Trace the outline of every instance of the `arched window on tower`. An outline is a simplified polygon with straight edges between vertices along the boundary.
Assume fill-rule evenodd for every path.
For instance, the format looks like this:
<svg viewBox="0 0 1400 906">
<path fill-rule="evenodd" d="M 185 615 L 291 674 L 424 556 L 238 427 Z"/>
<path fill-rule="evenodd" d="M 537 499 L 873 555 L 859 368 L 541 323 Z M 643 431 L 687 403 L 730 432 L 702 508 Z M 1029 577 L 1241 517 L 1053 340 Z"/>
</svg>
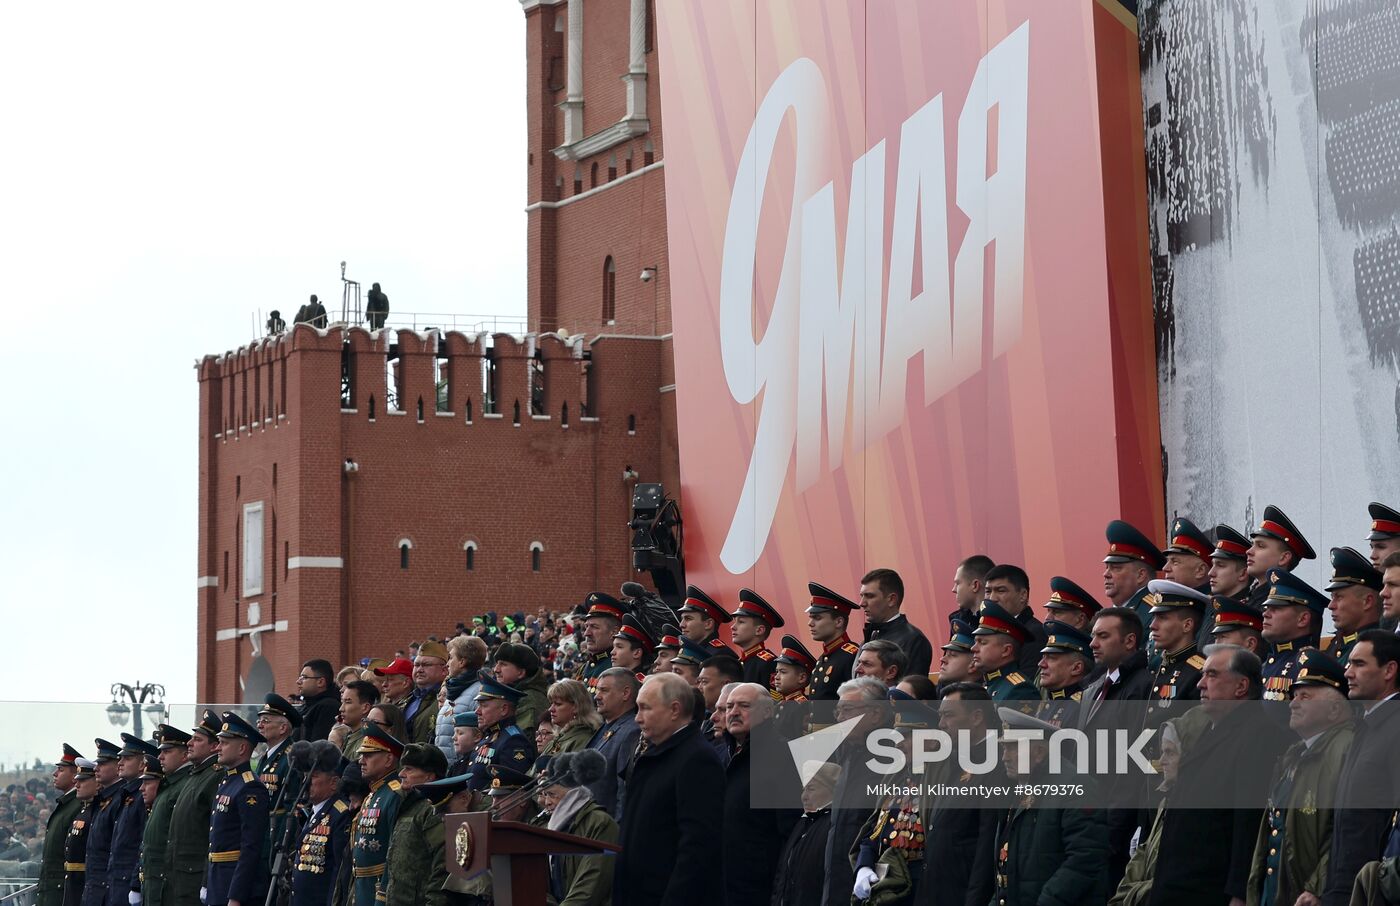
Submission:
<svg viewBox="0 0 1400 906">
<path fill-rule="evenodd" d="M 532 571 L 537 572 L 541 571 L 543 546 L 541 542 L 535 541 L 530 544 L 531 566 Z"/>
<path fill-rule="evenodd" d="M 609 255 L 605 260 L 604 267 L 602 289 L 602 319 L 604 323 L 610 324 L 615 322 L 615 299 L 616 279 L 614 259 Z"/>
<path fill-rule="evenodd" d="M 400 569 L 405 570 L 409 569 L 409 560 L 412 543 L 410 539 L 406 538 L 401 538 L 397 545 L 400 557 Z"/>
</svg>

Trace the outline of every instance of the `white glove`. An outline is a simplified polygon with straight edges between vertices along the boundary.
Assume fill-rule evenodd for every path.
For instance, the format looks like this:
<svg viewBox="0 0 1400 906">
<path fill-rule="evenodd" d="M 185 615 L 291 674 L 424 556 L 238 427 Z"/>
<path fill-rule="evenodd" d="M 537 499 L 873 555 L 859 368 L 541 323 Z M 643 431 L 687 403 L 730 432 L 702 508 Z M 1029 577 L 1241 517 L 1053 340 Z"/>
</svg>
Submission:
<svg viewBox="0 0 1400 906">
<path fill-rule="evenodd" d="M 207 903 L 207 887 L 201 887 L 199 893 L 199 899 L 201 904 Z"/>
<path fill-rule="evenodd" d="M 860 900 L 868 899 L 873 886 L 877 880 L 876 872 L 872 868 L 862 867 L 857 872 L 853 890 L 854 896 Z"/>
<path fill-rule="evenodd" d="M 138 891 L 130 891 L 128 897 L 129 906 L 139 906 L 142 902 L 142 894 Z"/>
</svg>

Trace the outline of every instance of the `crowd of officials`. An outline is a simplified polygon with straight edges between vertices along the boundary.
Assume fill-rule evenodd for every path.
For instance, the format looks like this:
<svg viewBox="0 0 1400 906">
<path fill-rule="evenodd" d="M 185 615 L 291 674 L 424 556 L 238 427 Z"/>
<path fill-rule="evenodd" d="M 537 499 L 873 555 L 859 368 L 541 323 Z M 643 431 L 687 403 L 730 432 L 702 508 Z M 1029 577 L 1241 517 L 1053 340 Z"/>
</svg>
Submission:
<svg viewBox="0 0 1400 906">
<path fill-rule="evenodd" d="M 444 814 L 480 809 L 617 847 L 615 855 L 550 856 L 550 901 L 561 904 L 954 904 L 972 906 L 1144 904 L 1293 906 L 1400 903 L 1396 806 L 1400 801 L 1400 635 L 1400 512 L 1372 505 L 1369 555 L 1333 547 L 1325 592 L 1311 587 L 1292 571 L 1317 553 L 1284 513 L 1272 506 L 1248 537 L 1223 524 L 1208 533 L 1177 518 L 1165 551 L 1122 520 L 1107 526 L 1102 598 L 1063 577 L 1050 577 L 1040 619 L 1023 569 L 975 555 L 960 562 L 952 583 L 957 603 L 935 666 L 933 643 L 904 613 L 904 582 L 892 569 L 870 571 L 851 598 L 813 582 L 805 609 L 808 641 L 784 634 L 780 611 L 749 588 L 729 607 L 692 585 L 675 611 L 652 595 L 595 593 L 570 612 L 481 616 L 449 633 L 339 671 L 319 658 L 302 666 L 295 695 L 268 694 L 254 719 L 205 711 L 196 727 L 160 726 L 153 737 L 65 747 L 53 773 L 58 796 L 46 823 L 38 906 L 183 906 L 187 904 L 481 904 L 494 902 L 491 877 L 450 874 Z M 859 716 L 864 730 L 886 723 L 894 703 L 936 699 L 939 727 L 973 734 L 1001 725 L 1092 728 L 1107 702 L 1201 701 L 1158 731 L 1161 788 L 1154 807 L 1045 806 L 1027 795 L 986 808 L 957 807 L 909 788 L 871 803 L 851 793 L 872 778 L 860 733 L 824 761 L 800 765 L 801 808 L 754 808 L 753 733 L 811 700 L 834 700 L 837 719 Z M 1173 791 L 1217 783 L 1236 741 L 1277 737 L 1279 763 L 1228 776 L 1259 788 L 1257 806 L 1174 807 Z M 1028 766 L 1005 754 L 995 776 L 1022 781 L 1045 777 L 1046 747 L 1032 744 Z M 1257 699 L 1288 702 L 1287 725 L 1227 705 Z M 928 782 L 968 780 L 951 761 L 934 766 Z M 853 611 L 864 612 L 859 642 L 851 640 Z M 1330 610 L 1335 633 L 1322 638 L 1323 612 Z"/>
</svg>

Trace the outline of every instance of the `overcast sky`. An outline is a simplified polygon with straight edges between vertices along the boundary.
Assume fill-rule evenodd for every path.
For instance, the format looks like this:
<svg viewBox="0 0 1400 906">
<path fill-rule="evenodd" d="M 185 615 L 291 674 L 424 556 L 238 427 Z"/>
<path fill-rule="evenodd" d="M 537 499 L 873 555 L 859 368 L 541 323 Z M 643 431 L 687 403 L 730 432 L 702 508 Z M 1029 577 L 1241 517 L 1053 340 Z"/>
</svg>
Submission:
<svg viewBox="0 0 1400 906">
<path fill-rule="evenodd" d="M 525 148 L 524 18 L 517 0 L 451 0 L 397 4 L 301 1 L 287 4 L 99 3 L 7 3 L 0 7 L 0 280 L 10 327 L 0 363 L 5 428 L 0 458 L 5 484 L 0 515 L 0 659 L 10 683 L 0 698 L 105 702 L 114 680 L 164 682 L 170 701 L 191 702 L 195 692 L 197 358 L 245 344 L 254 333 L 254 313 L 278 307 L 288 319 L 311 291 L 340 305 L 339 262 L 345 258 L 352 278 L 382 283 L 395 311 L 525 314 Z"/>
</svg>

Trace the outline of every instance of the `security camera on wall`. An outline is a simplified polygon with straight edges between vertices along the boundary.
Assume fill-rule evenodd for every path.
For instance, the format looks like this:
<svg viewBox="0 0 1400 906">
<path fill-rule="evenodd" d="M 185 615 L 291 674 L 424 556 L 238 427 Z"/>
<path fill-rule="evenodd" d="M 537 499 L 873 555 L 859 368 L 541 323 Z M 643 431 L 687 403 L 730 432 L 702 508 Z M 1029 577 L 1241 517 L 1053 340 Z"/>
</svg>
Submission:
<svg viewBox="0 0 1400 906">
<path fill-rule="evenodd" d="M 640 274 L 640 280 L 645 283 L 650 283 L 654 278 L 657 272 L 652 268 L 648 267 L 643 269 Z"/>
</svg>

